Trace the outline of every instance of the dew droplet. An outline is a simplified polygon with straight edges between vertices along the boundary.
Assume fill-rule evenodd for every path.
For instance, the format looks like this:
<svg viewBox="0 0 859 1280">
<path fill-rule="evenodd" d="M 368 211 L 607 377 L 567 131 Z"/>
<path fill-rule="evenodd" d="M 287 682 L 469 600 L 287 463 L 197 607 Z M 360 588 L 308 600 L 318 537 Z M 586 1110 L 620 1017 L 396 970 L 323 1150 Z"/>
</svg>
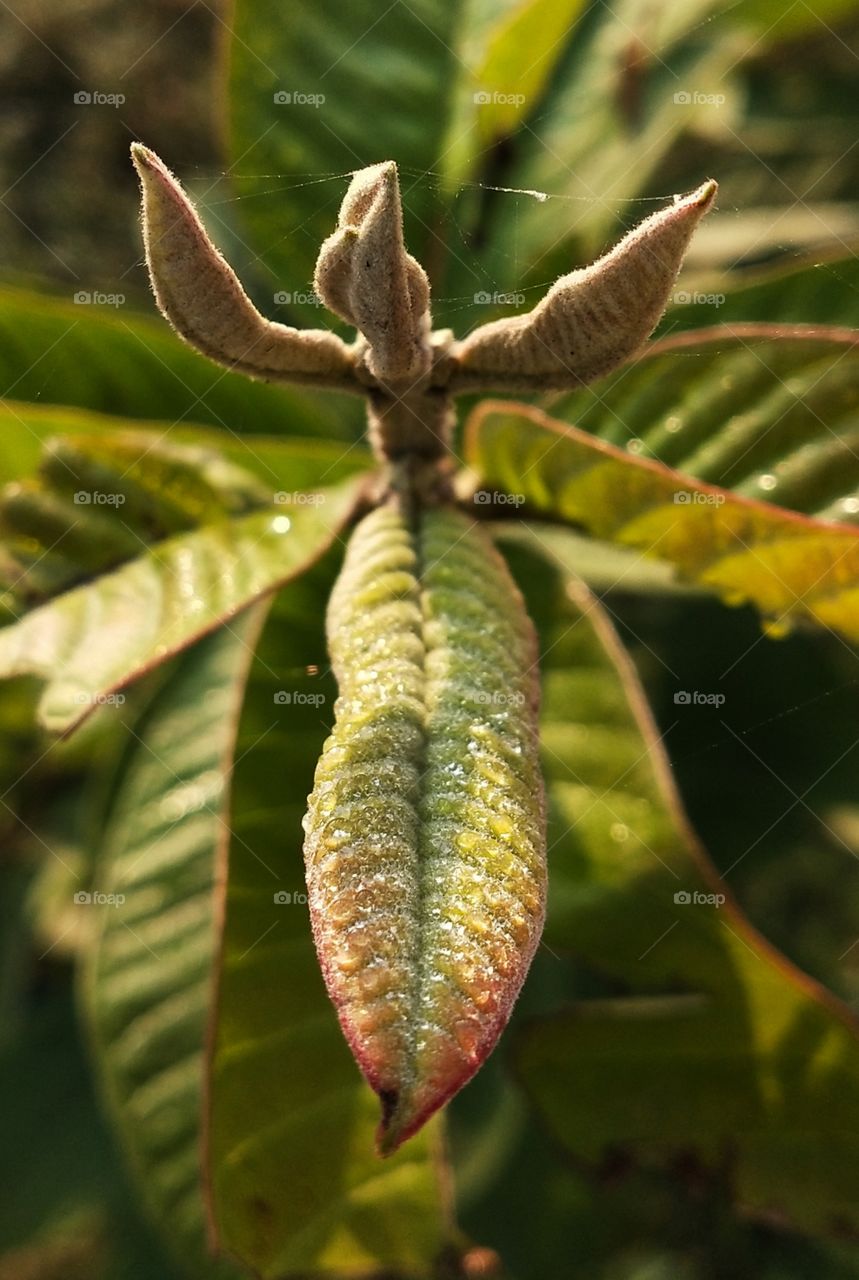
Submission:
<svg viewBox="0 0 859 1280">
<path fill-rule="evenodd" d="M 614 822 L 610 828 L 610 835 L 611 839 L 617 842 L 623 842 L 627 840 L 630 834 L 629 829 L 625 823 L 619 822 Z"/>
<path fill-rule="evenodd" d="M 766 491 L 772 491 L 777 486 L 777 477 L 771 473 L 761 474 L 758 480 L 758 484 L 760 488 Z"/>
<path fill-rule="evenodd" d="M 287 533 L 291 527 L 291 521 L 289 517 L 284 515 L 277 515 L 272 521 L 271 527 L 273 532 L 278 533 Z"/>
</svg>

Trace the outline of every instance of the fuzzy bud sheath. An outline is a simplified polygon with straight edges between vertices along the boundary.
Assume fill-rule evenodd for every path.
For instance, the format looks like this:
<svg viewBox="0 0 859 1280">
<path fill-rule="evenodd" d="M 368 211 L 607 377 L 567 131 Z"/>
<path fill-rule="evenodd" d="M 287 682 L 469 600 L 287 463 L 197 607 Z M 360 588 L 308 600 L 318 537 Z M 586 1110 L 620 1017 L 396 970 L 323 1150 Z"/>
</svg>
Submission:
<svg viewBox="0 0 859 1280">
<path fill-rule="evenodd" d="M 695 227 L 714 202 L 717 186 L 712 180 L 664 210 L 655 213 L 630 232 L 615 248 L 592 265 L 561 277 L 531 312 L 478 327 L 455 351 L 457 388 L 492 386 L 513 389 L 565 389 L 595 380 L 635 353 L 657 325 L 667 305 L 684 254 Z"/>
<path fill-rule="evenodd" d="M 362 332 L 368 343 L 368 369 L 382 384 L 416 380 L 428 371 L 430 360 L 429 282 L 422 268 L 404 249 L 402 211 L 396 165 L 389 161 L 357 172 L 342 204 L 337 231 L 323 243 L 315 272 L 315 287 L 318 295 L 333 312 Z"/>
<path fill-rule="evenodd" d="M 299 330 L 265 319 L 250 302 L 238 279 L 211 241 L 189 199 L 162 161 L 148 149 L 135 143 L 131 153 L 142 184 L 144 240 L 152 286 L 159 308 L 182 338 L 213 360 L 255 377 L 330 385 L 352 378 L 353 356 L 350 348 L 332 333 L 320 330 Z"/>
</svg>

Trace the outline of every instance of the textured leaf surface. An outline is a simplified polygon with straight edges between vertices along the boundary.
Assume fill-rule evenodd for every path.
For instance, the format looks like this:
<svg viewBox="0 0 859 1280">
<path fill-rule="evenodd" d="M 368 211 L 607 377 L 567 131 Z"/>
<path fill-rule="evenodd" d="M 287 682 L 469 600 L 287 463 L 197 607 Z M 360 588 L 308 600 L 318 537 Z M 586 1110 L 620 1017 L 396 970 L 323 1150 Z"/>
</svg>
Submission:
<svg viewBox="0 0 859 1280">
<path fill-rule="evenodd" d="M 523 497 L 536 510 L 583 527 L 597 538 L 641 549 L 642 553 L 670 562 L 688 579 L 718 592 L 731 604 L 753 602 L 774 625 L 784 626 L 805 617 L 859 640 L 859 532 L 846 525 L 831 525 L 756 501 L 727 494 L 640 456 L 631 456 L 532 409 L 485 402 L 471 420 L 469 459 L 482 484 L 492 484 Z"/>
<path fill-rule="evenodd" d="M 162 417 L 170 422 L 194 421 L 220 425 L 234 432 L 288 429 L 299 435 L 319 435 L 352 438 L 351 420 L 344 425 L 338 410 L 343 398 L 325 398 L 251 382 L 243 376 L 219 370 L 185 346 L 158 317 L 148 318 L 124 309 L 75 304 L 12 288 L 0 288 L 0 382 L 4 395 L 21 401 L 39 400 L 144 419 Z"/>
<path fill-rule="evenodd" d="M 187 419 L 175 424 L 145 420 L 131 422 L 126 418 L 58 405 L 46 405 L 10 400 L 0 402 L 0 437 L 4 443 L 0 455 L 0 483 L 18 479 L 36 470 L 46 441 L 57 435 L 117 436 L 121 446 L 136 444 L 144 455 L 153 443 L 162 441 L 216 450 L 234 464 L 249 470 L 273 492 L 294 493 L 320 485 L 330 485 L 371 464 L 367 448 L 319 439 L 249 433 L 240 437 Z M 273 430 L 278 424 L 273 420 L 267 424 Z"/>
<path fill-rule="evenodd" d="M 537 656 L 533 630 L 505 566 L 480 529 L 455 510 L 423 512 L 415 528 L 396 504 L 372 512 L 355 530 L 328 611 L 329 647 L 340 690 L 333 730 L 319 764 L 307 814 L 305 851 L 311 920 L 326 982 L 355 1057 L 383 1104 L 380 1150 L 393 1150 L 471 1077 L 490 1053 L 509 1015 L 541 933 L 545 894 L 542 792 L 536 740 Z"/>
<path fill-rule="evenodd" d="M 738 338 L 716 328 L 664 339 L 649 353 L 591 390 L 552 401 L 551 415 L 624 448 L 638 457 L 651 458 L 706 482 L 805 513 L 842 521 L 857 517 L 855 499 L 859 490 L 859 345 L 855 337 L 839 341 L 810 329 L 804 338 L 787 329 L 776 339 L 752 326 L 752 332 Z"/>
<path fill-rule="evenodd" d="M 81 720 L 105 695 L 181 649 L 305 568 L 330 545 L 355 505 L 359 482 L 351 481 L 315 495 L 322 500 L 288 509 L 278 508 L 218 523 L 161 542 L 144 555 L 28 613 L 20 621 L 0 630 L 0 675 L 38 674 L 47 682 L 40 705 L 40 720 L 52 730 L 68 730 Z"/>
<path fill-rule="evenodd" d="M 855 1137 L 859 1120 L 859 1041 L 856 1024 L 845 1008 L 780 957 L 746 922 L 688 829 L 635 673 L 597 602 L 579 586 L 550 569 L 537 552 L 514 560 L 540 630 L 544 658 L 543 755 L 547 781 L 552 890 L 546 937 L 553 950 L 571 952 L 600 973 L 622 980 L 629 998 L 580 1004 L 572 1012 L 535 1023 L 523 1034 L 517 1052 L 518 1073 L 553 1133 L 575 1154 L 591 1162 L 620 1149 L 640 1160 L 668 1163 L 681 1152 L 728 1173 L 740 1202 L 811 1230 L 856 1229 L 859 1180 Z"/>
<path fill-rule="evenodd" d="M 128 756 L 103 841 L 98 870 L 97 892 L 117 896 L 116 903 L 79 906 L 79 910 L 100 911 L 100 934 L 86 965 L 85 994 L 101 1079 L 147 1205 L 197 1276 L 232 1276 L 237 1273 L 206 1258 L 200 1159 L 201 1098 L 206 1022 L 211 996 L 216 933 L 212 902 L 217 848 L 226 838 L 227 783 L 244 680 L 264 605 L 235 622 L 232 632 L 219 631 L 184 656 L 152 704 Z"/>
<path fill-rule="evenodd" d="M 434 1165 L 440 1136 L 433 1124 L 383 1164 L 372 1150 L 379 1105 L 351 1059 L 321 978 L 305 902 L 301 822 L 335 695 L 334 679 L 327 672 L 324 613 L 337 558 L 330 556 L 282 591 L 260 645 L 242 718 L 232 795 L 228 885 L 217 1023 L 211 1071 L 209 1153 L 213 1213 L 220 1244 L 268 1278 L 312 1274 L 363 1275 L 384 1268 L 425 1276 L 446 1235 L 442 1194 Z"/>
<path fill-rule="evenodd" d="M 242 467 L 237 467 L 217 451 L 196 445 L 181 445 L 144 433 L 99 433 L 92 436 L 56 437 L 46 443 L 38 475 L 22 483 L 13 483 L 0 490 L 0 536 L 10 564 L 0 566 L 0 573 L 16 596 L 26 600 L 54 595 L 78 582 L 133 558 L 167 536 L 231 516 L 270 506 L 272 492 Z"/>
</svg>

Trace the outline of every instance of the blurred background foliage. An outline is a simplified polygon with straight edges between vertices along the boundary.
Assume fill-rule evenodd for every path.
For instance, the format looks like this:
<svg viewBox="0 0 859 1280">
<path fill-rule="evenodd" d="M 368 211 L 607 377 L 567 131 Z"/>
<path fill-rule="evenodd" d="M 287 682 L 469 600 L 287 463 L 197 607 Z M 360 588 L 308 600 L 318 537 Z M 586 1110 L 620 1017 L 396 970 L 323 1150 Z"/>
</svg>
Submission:
<svg viewBox="0 0 859 1280">
<path fill-rule="evenodd" d="M 142 264 L 129 142 L 138 137 L 175 167 L 264 312 L 278 319 L 321 323 L 308 291 L 318 241 L 332 229 L 348 169 L 393 156 L 401 165 L 409 247 L 432 271 L 436 322 L 463 331 L 497 313 L 476 298 L 520 291 L 529 306 L 558 273 L 580 263 L 669 195 L 714 175 L 721 183 L 720 208 L 696 236 L 682 283 L 686 295 L 725 296 L 724 307 L 691 302 L 666 316 L 663 332 L 740 319 L 856 324 L 859 227 L 859 4 L 846 0 L 803 3 L 618 0 L 614 3 L 420 0 L 391 6 L 239 0 L 234 5 L 155 0 L 130 12 L 115 0 L 17 0 L 0 8 L 0 303 L 3 482 L 32 475 L 42 441 L 57 434 L 110 432 L 129 420 L 198 444 L 217 428 L 235 461 L 249 432 L 266 463 L 257 478 L 291 488 L 335 478 L 343 448 L 319 438 L 355 439 L 361 410 L 337 397 L 316 398 L 213 373 L 155 319 Z M 158 1229 L 170 1212 L 135 1187 L 89 1069 L 102 1028 L 92 1016 L 83 1034 L 75 1015 L 75 963 L 97 964 L 95 912 L 76 908 L 74 893 L 92 883 L 102 823 L 165 684 L 185 678 L 180 662 L 134 686 L 121 708 L 103 708 L 69 741 L 32 729 L 37 689 L 25 680 L 0 686 L 2 1153 L 0 1280 L 158 1280 L 212 1272 L 190 1254 L 167 1253 Z M 859 998 L 859 806 L 855 784 L 859 685 L 855 653 L 834 635 L 802 631 L 763 640 L 754 611 L 643 583 L 594 563 L 588 570 L 640 672 L 692 823 L 753 924 L 795 963 L 855 1008 Z M 715 1161 L 678 1093 L 670 1158 L 649 1160 L 611 1133 L 598 1159 L 586 1160 L 552 1123 L 527 1065 L 540 1020 L 581 1000 L 628 996 L 641 976 L 588 965 L 573 937 L 556 952 L 540 951 L 510 1035 L 477 1080 L 450 1107 L 450 1148 L 460 1225 L 471 1238 L 498 1251 L 514 1280 L 566 1274 L 620 1280 L 719 1280 L 724 1277 L 831 1280 L 859 1276 L 857 1213 L 751 1214 L 738 1189 L 731 1143 Z M 678 715 L 676 689 L 723 689 L 726 705 Z M 325 584 L 283 605 L 318 614 Z M 282 92 L 326 95 L 324 107 L 275 102 Z M 821 1114 L 815 1159 L 828 1163 L 831 1120 Z M 524 583 L 540 579 L 526 548 L 512 549 Z M 79 94 L 122 94 L 122 104 L 75 103 Z M 122 296 L 118 306 L 74 302 L 79 294 Z M 260 437 L 314 437 L 304 451 Z M 585 1082 L 599 1094 L 600 1070 L 595 1061 Z M 626 1090 L 639 1088 L 638 1068 L 628 1067 Z"/>
</svg>

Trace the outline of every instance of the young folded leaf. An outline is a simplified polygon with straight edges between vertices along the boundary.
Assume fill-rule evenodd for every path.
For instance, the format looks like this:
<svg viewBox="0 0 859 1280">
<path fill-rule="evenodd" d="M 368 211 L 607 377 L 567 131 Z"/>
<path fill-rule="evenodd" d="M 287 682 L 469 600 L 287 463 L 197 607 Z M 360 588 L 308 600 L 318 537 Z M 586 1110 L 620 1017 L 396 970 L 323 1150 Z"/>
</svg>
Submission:
<svg viewBox="0 0 859 1280">
<path fill-rule="evenodd" d="M 430 367 L 429 282 L 420 264 L 404 250 L 402 212 L 396 164 L 389 162 L 357 171 L 341 206 L 338 230 L 323 243 L 316 266 L 315 285 L 318 294 L 332 311 L 361 331 L 369 343 L 368 366 L 374 376 L 384 382 L 415 379 Z"/>
<path fill-rule="evenodd" d="M 356 1060 L 383 1103 L 379 1150 L 392 1152 L 473 1075 L 491 1051 L 508 1018 L 542 931 L 545 896 L 545 818 L 537 732 L 538 679 L 535 633 L 508 570 L 483 531 L 455 510 L 435 508 L 408 519 L 396 498 L 367 516 L 355 530 L 330 604 L 327 622 L 332 663 L 340 685 L 335 724 L 319 763 L 305 823 L 305 856 L 313 931 L 326 983 Z"/>
<path fill-rule="evenodd" d="M 342 384 L 352 389 L 353 352 L 334 334 L 320 330 L 299 330 L 265 319 L 250 302 L 237 277 L 210 240 L 189 198 L 161 160 L 149 148 L 133 143 L 132 154 L 142 187 L 144 244 L 152 285 L 159 308 L 181 337 L 207 357 L 255 377 L 336 387 Z"/>
<path fill-rule="evenodd" d="M 656 326 L 664 311 L 686 249 L 695 227 L 714 202 L 718 185 L 711 179 L 690 195 L 676 199 L 673 205 L 650 216 L 623 238 L 615 248 L 592 265 L 561 277 L 532 312 L 499 320 L 478 328 L 454 350 L 458 365 L 450 386 L 455 392 L 473 387 L 538 390 L 573 388 L 605 374 L 636 352 Z"/>
</svg>

